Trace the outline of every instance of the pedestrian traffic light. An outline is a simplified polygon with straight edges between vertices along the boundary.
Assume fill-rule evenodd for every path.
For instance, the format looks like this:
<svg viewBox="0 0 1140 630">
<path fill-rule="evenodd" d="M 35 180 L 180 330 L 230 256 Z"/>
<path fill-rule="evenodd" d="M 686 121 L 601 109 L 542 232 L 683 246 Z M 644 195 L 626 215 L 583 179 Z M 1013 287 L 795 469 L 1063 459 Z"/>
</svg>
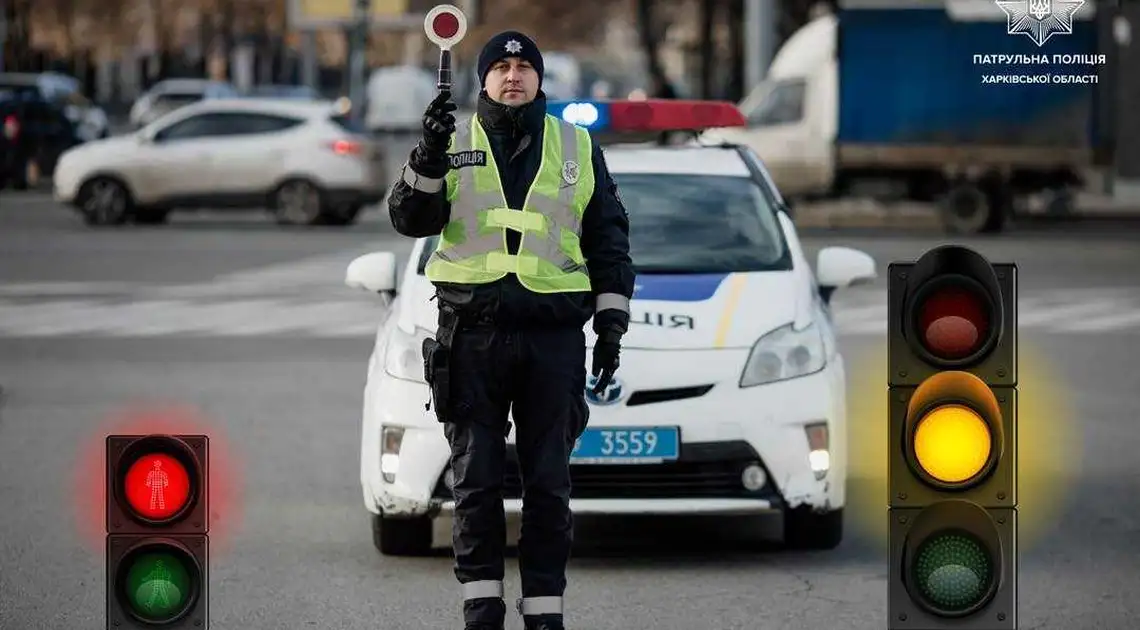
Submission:
<svg viewBox="0 0 1140 630">
<path fill-rule="evenodd" d="M 208 627 L 208 437 L 200 435 L 113 435 L 107 437 L 107 626 L 109 630 L 156 628 L 201 630 Z"/>
<path fill-rule="evenodd" d="M 888 274 L 889 464 L 889 630 L 1015 630 L 1017 626 L 1017 564 L 1016 423 L 1017 397 L 1016 264 L 993 264 L 971 249 L 951 245 L 931 249 L 914 262 L 891 263 Z"/>
</svg>

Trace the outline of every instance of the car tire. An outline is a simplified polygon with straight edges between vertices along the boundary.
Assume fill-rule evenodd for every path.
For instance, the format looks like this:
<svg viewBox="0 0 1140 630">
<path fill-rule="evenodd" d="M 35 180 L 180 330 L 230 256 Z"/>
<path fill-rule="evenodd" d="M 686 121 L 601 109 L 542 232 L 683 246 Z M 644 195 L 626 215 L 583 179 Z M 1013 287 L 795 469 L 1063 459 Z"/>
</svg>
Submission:
<svg viewBox="0 0 1140 630">
<path fill-rule="evenodd" d="M 169 219 L 169 210 L 162 208 L 144 208 L 135 210 L 131 218 L 133 223 L 141 225 L 157 225 L 166 224 Z"/>
<path fill-rule="evenodd" d="M 325 223 L 332 226 L 347 226 L 355 224 L 363 208 L 363 204 L 348 204 L 328 212 L 325 216 Z"/>
<path fill-rule="evenodd" d="M 271 197 L 271 208 L 277 223 L 285 225 L 317 225 L 324 222 L 327 209 L 324 192 L 312 182 L 304 179 L 293 179 L 282 183 L 273 193 Z"/>
<path fill-rule="evenodd" d="M 432 518 L 424 516 L 411 518 L 388 518 L 378 515 L 371 515 L 374 546 L 384 555 L 397 556 L 425 556 L 431 552 L 432 536 Z"/>
<path fill-rule="evenodd" d="M 784 513 L 784 528 L 785 546 L 796 549 L 810 549 L 823 550 L 834 549 L 841 543 L 843 535 L 843 509 L 820 512 L 807 508 L 797 508 Z"/>
<path fill-rule="evenodd" d="M 87 225 L 99 226 L 122 225 L 131 217 L 134 204 L 130 192 L 122 182 L 112 177 L 98 176 L 84 183 L 80 188 L 77 204 Z"/>
</svg>

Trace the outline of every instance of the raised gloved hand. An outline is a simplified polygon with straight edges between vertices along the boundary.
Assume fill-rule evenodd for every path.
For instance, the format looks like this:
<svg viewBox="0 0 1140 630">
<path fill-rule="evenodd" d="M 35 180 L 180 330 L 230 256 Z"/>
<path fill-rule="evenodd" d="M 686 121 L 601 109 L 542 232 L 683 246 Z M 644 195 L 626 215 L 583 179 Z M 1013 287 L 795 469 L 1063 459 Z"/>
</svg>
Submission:
<svg viewBox="0 0 1140 630">
<path fill-rule="evenodd" d="M 452 113 L 457 109 L 457 105 L 450 101 L 450 92 L 443 91 L 428 106 L 422 119 L 423 127 L 422 137 L 412 153 L 409 164 L 416 173 L 425 177 L 440 178 L 446 176 L 448 170 L 447 153 L 452 135 L 455 130 L 455 118 Z"/>
<path fill-rule="evenodd" d="M 593 351 L 592 374 L 597 379 L 593 392 L 600 395 L 610 383 L 619 367 L 620 345 L 622 337 L 628 328 L 629 314 L 623 311 L 612 309 L 606 309 L 595 314 L 594 321 L 594 329 L 598 336 Z"/>
</svg>

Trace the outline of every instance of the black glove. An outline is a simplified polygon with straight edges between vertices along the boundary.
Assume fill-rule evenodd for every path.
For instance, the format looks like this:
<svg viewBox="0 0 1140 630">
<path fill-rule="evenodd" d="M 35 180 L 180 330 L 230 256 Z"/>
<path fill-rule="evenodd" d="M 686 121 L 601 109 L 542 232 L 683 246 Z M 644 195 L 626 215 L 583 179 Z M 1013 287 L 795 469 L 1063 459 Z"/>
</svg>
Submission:
<svg viewBox="0 0 1140 630">
<path fill-rule="evenodd" d="M 595 386 L 592 391 L 596 394 L 601 394 L 611 382 L 619 366 L 620 342 L 620 336 L 609 333 L 604 337 L 599 337 L 593 349 L 592 373 L 597 379 Z"/>
<path fill-rule="evenodd" d="M 428 106 L 423 117 L 423 136 L 413 151 L 408 164 L 420 176 L 438 179 L 445 177 L 448 171 L 447 150 L 450 144 L 451 137 L 455 130 L 455 118 L 452 113 L 457 109 L 457 105 L 450 101 L 450 93 L 444 90 Z"/>
<path fill-rule="evenodd" d="M 595 314 L 593 327 L 598 336 L 593 352 L 592 374 L 598 379 L 593 390 L 596 394 L 601 394 L 612 380 L 619 366 L 620 345 L 621 339 L 628 328 L 629 314 L 623 311 L 612 309 L 606 309 Z"/>
<path fill-rule="evenodd" d="M 426 150 L 436 153 L 445 153 L 449 147 L 451 137 L 456 128 L 456 120 L 452 112 L 456 111 L 457 105 L 450 101 L 450 92 L 443 90 L 429 105 L 422 120 L 423 124 L 423 131 L 422 144 Z"/>
</svg>

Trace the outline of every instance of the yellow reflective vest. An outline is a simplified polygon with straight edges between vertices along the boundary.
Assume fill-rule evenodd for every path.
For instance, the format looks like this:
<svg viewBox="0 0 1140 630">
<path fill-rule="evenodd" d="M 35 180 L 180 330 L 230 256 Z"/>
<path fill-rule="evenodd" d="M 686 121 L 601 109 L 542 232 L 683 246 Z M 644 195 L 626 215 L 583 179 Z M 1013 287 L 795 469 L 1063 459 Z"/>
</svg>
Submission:
<svg viewBox="0 0 1140 630">
<path fill-rule="evenodd" d="M 539 293 L 582 292 L 592 289 L 580 246 L 582 217 L 595 189 L 591 138 L 586 130 L 547 114 L 544 124 L 541 163 L 521 209 L 508 207 L 488 137 L 475 116 L 453 134 L 450 151 L 453 165 L 446 178 L 447 198 L 450 204 L 450 219 L 442 231 L 437 247 L 426 265 L 425 274 L 430 281 L 465 284 L 491 283 L 513 272 L 527 289 Z M 507 248 L 507 229 L 520 232 L 518 254 L 511 254 Z"/>
</svg>

